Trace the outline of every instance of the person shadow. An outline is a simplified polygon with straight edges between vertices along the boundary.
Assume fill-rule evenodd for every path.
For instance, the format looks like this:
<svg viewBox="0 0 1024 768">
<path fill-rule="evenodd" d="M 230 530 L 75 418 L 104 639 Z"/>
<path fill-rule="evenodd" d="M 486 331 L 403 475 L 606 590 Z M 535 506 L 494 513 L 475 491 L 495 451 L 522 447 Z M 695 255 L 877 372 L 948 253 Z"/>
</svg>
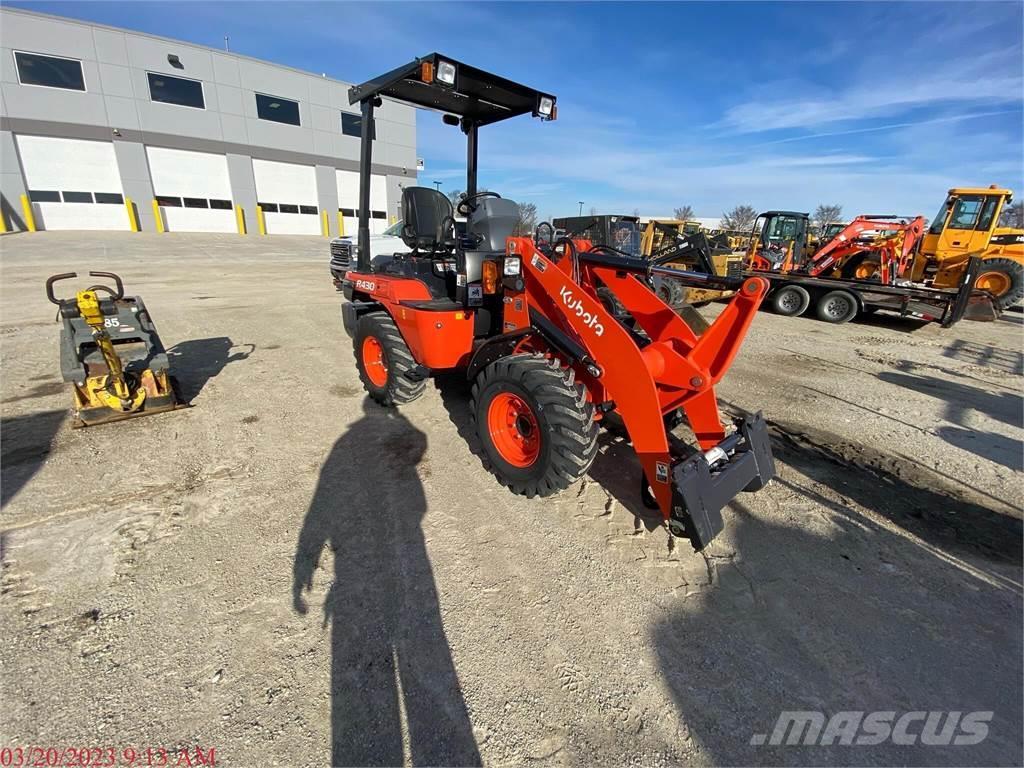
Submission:
<svg viewBox="0 0 1024 768">
<path fill-rule="evenodd" d="M 438 597 L 421 525 L 428 505 L 417 470 L 427 450 L 427 437 L 395 409 L 384 409 L 368 398 L 363 401 L 364 415 L 336 441 L 322 467 L 319 480 L 300 532 L 294 558 L 293 607 L 300 615 L 308 614 L 306 599 L 326 548 L 333 552 L 334 579 L 323 605 L 323 620 L 331 629 L 331 765 L 478 765 L 482 764 L 441 618 Z"/>
</svg>

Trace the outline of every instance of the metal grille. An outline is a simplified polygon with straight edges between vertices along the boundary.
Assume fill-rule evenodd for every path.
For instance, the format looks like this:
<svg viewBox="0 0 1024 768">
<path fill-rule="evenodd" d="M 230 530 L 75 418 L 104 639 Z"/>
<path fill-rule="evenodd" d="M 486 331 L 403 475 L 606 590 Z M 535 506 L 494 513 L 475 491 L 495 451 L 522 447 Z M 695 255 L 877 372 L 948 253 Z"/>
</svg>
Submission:
<svg viewBox="0 0 1024 768">
<path fill-rule="evenodd" d="M 333 270 L 344 271 L 348 270 L 350 266 L 352 247 L 352 243 L 348 241 L 336 240 L 331 242 L 330 247 L 331 258 L 330 265 Z"/>
<path fill-rule="evenodd" d="M 738 278 L 742 277 L 743 269 L 743 259 L 735 259 L 727 261 L 726 272 L 726 276 L 730 278 Z"/>
</svg>

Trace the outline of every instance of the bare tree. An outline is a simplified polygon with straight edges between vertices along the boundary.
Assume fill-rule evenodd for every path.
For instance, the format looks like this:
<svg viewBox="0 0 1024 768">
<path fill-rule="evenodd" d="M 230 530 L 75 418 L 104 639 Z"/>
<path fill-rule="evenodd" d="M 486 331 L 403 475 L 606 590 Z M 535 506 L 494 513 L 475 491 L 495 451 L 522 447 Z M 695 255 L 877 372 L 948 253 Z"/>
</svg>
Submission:
<svg viewBox="0 0 1024 768">
<path fill-rule="evenodd" d="M 640 210 L 638 208 L 634 208 L 632 216 L 639 218 L 640 214 Z"/>
<path fill-rule="evenodd" d="M 597 215 L 597 211 L 596 207 L 592 206 L 591 206 L 589 210 L 589 214 L 592 218 L 593 217 Z"/>
<path fill-rule="evenodd" d="M 455 205 L 458 203 L 461 196 L 463 194 L 461 190 L 457 189 L 449 191 L 448 196 L 453 205 Z"/>
<path fill-rule="evenodd" d="M 1010 227 L 1020 229 L 1024 228 L 1024 201 L 1018 201 L 1010 205 L 1005 206 L 1000 216 L 999 226 Z"/>
<path fill-rule="evenodd" d="M 694 213 L 692 207 L 688 205 L 683 206 L 674 209 L 674 215 L 675 219 L 683 221 L 694 220 Z"/>
<path fill-rule="evenodd" d="M 538 220 L 537 207 L 534 203 L 519 203 L 519 216 L 514 233 L 518 236 L 525 236 L 533 234 Z"/>
<path fill-rule="evenodd" d="M 721 221 L 722 228 L 732 230 L 749 230 L 753 224 L 757 216 L 757 210 L 748 205 L 738 205 L 730 211 L 722 214 Z"/>
<path fill-rule="evenodd" d="M 842 206 L 833 204 L 834 205 L 819 205 L 816 209 L 813 218 L 813 222 L 819 231 L 823 231 L 829 224 L 837 222 L 841 220 L 842 210 Z"/>
</svg>

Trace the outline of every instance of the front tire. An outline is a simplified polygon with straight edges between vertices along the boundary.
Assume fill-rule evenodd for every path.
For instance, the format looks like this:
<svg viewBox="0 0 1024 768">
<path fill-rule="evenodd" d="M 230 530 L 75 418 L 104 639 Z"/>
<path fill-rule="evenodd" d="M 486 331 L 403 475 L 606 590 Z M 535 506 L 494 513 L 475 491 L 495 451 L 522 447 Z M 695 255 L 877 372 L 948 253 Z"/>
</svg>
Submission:
<svg viewBox="0 0 1024 768">
<path fill-rule="evenodd" d="M 597 449 L 598 424 L 594 419 L 594 406 L 587 400 L 584 388 L 575 382 L 573 369 L 562 368 L 557 361 L 538 354 L 516 354 L 495 361 L 478 375 L 472 389 L 472 411 L 483 452 L 484 464 L 500 481 L 514 492 L 529 497 L 551 495 L 567 488 L 582 477 L 593 462 Z"/>
<path fill-rule="evenodd" d="M 1024 298 L 1024 265 L 1007 258 L 992 258 L 983 260 L 980 267 L 980 271 L 975 283 L 976 288 L 987 290 L 994 295 L 999 309 L 1006 309 L 1020 303 Z"/>
<path fill-rule="evenodd" d="M 426 381 L 414 381 L 405 374 L 416 367 L 416 362 L 393 320 L 386 312 L 378 311 L 362 315 L 358 320 L 354 337 L 354 351 L 357 369 L 363 385 L 370 397 L 385 406 L 401 405 L 414 401 L 424 393 Z"/>
</svg>

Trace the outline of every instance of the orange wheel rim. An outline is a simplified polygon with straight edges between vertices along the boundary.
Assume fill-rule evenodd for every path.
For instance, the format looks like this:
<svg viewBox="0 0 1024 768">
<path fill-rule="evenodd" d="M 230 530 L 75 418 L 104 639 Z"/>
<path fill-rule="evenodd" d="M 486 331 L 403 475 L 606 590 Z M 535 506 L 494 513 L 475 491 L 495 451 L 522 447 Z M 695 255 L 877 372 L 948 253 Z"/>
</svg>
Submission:
<svg viewBox="0 0 1024 768">
<path fill-rule="evenodd" d="M 511 393 L 500 393 L 491 402 L 488 408 L 487 419 L 489 433 L 493 444 L 500 456 L 512 466 L 523 468 L 531 466 L 538 458 L 540 451 L 540 433 L 536 418 L 528 404 L 520 397 Z"/>
<path fill-rule="evenodd" d="M 368 377 L 373 384 L 378 387 L 386 386 L 388 378 L 388 368 L 383 348 L 378 340 L 372 336 L 367 336 L 363 342 L 361 351 L 363 364 Z"/>
<path fill-rule="evenodd" d="M 1010 287 L 1010 279 L 1005 273 L 995 271 L 981 273 L 976 280 L 976 287 L 989 292 L 996 296 L 1000 296 L 1008 291 Z"/>
<path fill-rule="evenodd" d="M 856 277 L 860 279 L 865 279 L 871 277 L 876 271 L 876 266 L 873 264 L 863 264 L 858 266 L 855 272 Z"/>
</svg>

